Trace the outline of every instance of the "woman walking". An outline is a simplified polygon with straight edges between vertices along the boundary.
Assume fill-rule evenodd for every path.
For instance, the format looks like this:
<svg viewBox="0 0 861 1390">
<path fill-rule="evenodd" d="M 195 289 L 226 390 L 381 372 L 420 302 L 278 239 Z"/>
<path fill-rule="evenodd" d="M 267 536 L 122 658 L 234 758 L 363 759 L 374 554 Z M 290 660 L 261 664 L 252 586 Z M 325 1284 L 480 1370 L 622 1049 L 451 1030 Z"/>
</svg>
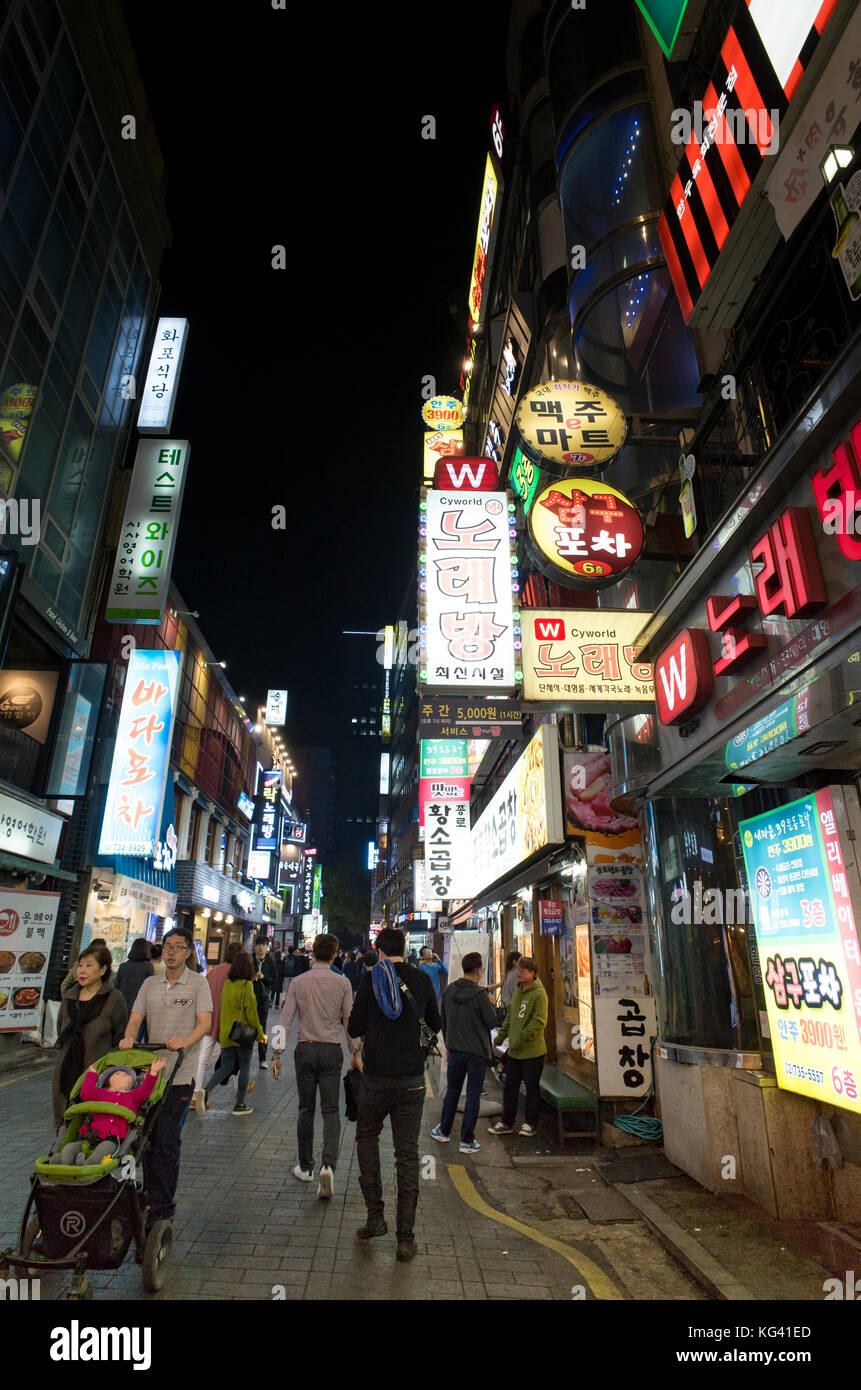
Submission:
<svg viewBox="0 0 861 1390">
<path fill-rule="evenodd" d="M 101 1056 L 116 1049 L 123 1036 L 128 1018 L 128 1011 L 122 993 L 110 984 L 113 963 L 111 954 L 105 945 L 88 947 L 80 953 L 75 972 L 75 982 L 63 993 L 58 1022 L 58 1040 L 59 1054 L 52 1078 L 52 1097 L 55 1125 L 59 1130 L 75 1081 Z"/>
<path fill-rule="evenodd" d="M 138 938 L 133 942 L 127 959 L 119 966 L 116 977 L 116 988 L 123 994 L 129 1015 L 144 980 L 154 974 L 153 968 L 150 943 L 144 938 Z"/>
<path fill-rule="evenodd" d="M 245 1102 L 249 1079 L 249 1070 L 255 1040 L 265 1048 L 268 1040 L 261 1026 L 252 982 L 257 974 L 256 963 L 247 952 L 239 951 L 233 960 L 222 992 L 219 1039 L 222 1051 L 218 1066 L 204 1088 L 204 1105 L 209 1106 L 212 1089 L 238 1070 L 238 1081 L 236 1101 L 232 1113 L 236 1115 L 247 1115 L 254 1112 Z"/>
</svg>

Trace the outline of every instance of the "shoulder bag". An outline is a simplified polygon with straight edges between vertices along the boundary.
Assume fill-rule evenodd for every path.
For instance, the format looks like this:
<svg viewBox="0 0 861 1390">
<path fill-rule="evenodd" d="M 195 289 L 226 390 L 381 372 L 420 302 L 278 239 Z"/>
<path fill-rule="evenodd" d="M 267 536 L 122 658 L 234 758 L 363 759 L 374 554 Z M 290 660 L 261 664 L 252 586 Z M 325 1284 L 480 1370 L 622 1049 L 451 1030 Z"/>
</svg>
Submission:
<svg viewBox="0 0 861 1390">
<path fill-rule="evenodd" d="M 409 1002 L 419 1021 L 421 1040 L 421 1046 L 427 1060 L 431 1056 L 442 1057 L 438 1045 L 438 1037 L 430 1028 L 426 1022 L 412 993 L 406 984 L 401 980 L 399 986 L 402 993 Z"/>
<path fill-rule="evenodd" d="M 258 1037 L 257 1029 L 240 1017 L 233 1023 L 229 1035 L 230 1041 L 240 1045 L 249 1045 L 256 1041 Z M 243 986 L 241 1000 L 240 1013 L 244 1013 L 245 992 L 248 982 L 246 981 Z"/>
</svg>

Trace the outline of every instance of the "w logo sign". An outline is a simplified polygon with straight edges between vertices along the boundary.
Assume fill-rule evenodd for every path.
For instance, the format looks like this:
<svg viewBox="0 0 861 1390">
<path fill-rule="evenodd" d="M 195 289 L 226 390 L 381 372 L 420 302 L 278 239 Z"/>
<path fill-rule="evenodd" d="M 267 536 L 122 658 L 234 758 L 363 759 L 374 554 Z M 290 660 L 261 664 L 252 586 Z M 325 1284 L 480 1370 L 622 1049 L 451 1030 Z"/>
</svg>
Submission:
<svg viewBox="0 0 861 1390">
<path fill-rule="evenodd" d="M 563 641 L 565 637 L 565 628 L 564 619 L 549 619 L 543 618 L 534 620 L 535 635 L 537 639 L 545 641 Z"/>
<path fill-rule="evenodd" d="M 654 668 L 655 693 L 659 720 L 663 725 L 679 725 L 703 707 L 711 696 L 713 677 L 706 633 L 698 629 L 683 629 L 669 646 L 665 648 L 655 661 Z"/>
<path fill-rule="evenodd" d="M 498 484 L 498 473 L 495 463 L 487 457 L 472 457 L 450 456 L 440 458 L 435 466 L 434 481 L 434 489 L 446 491 L 496 491 Z"/>
</svg>

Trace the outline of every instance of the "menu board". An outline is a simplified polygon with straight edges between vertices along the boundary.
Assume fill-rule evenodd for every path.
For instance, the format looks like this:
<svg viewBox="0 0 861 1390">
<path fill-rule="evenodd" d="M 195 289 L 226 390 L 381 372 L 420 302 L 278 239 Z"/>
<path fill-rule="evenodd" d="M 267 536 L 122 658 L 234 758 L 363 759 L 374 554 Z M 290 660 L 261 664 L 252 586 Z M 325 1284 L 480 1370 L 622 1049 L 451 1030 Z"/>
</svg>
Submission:
<svg viewBox="0 0 861 1390">
<path fill-rule="evenodd" d="M 60 899 L 60 894 L 30 891 L 14 892 L 0 888 L 0 1032 L 35 1029 L 39 1026 L 41 1007 Z"/>
<path fill-rule="evenodd" d="M 648 952 L 643 875 L 627 863 L 603 863 L 590 866 L 587 873 L 591 970 L 599 1086 L 601 1096 L 643 1096 L 652 1083 L 651 1040 L 657 1033 L 655 1005 L 648 976 Z"/>
<path fill-rule="evenodd" d="M 861 1114 L 861 953 L 856 922 L 861 886 L 855 852 L 861 832 L 861 810 L 855 788 L 834 785 L 739 824 L 759 954 L 763 965 L 767 1012 L 779 1087 Z"/>
</svg>

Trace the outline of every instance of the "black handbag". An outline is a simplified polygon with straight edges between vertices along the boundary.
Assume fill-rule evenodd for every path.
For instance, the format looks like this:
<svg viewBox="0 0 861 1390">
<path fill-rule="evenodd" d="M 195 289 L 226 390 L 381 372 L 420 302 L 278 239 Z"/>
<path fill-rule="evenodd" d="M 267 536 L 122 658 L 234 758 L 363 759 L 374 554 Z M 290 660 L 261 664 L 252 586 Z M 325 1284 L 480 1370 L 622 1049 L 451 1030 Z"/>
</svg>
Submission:
<svg viewBox="0 0 861 1390">
<path fill-rule="evenodd" d="M 363 1080 L 362 1075 L 357 1069 L 351 1068 L 345 1075 L 343 1081 L 345 1094 L 346 1114 L 347 1121 L 357 1121 L 359 1098 Z"/>
<path fill-rule="evenodd" d="M 432 1056 L 442 1057 L 438 1045 L 438 1037 L 430 1028 L 421 1014 L 417 1002 L 406 984 L 400 980 L 400 990 L 407 999 L 419 1020 L 421 1039 L 421 1045 L 426 1061 Z"/>
<path fill-rule="evenodd" d="M 229 1035 L 229 1040 L 239 1045 L 249 1045 L 256 1041 L 258 1037 L 257 1029 L 240 1018 L 233 1023 Z M 244 1013 L 245 984 L 244 984 L 241 999 L 241 1009 Z"/>
</svg>

